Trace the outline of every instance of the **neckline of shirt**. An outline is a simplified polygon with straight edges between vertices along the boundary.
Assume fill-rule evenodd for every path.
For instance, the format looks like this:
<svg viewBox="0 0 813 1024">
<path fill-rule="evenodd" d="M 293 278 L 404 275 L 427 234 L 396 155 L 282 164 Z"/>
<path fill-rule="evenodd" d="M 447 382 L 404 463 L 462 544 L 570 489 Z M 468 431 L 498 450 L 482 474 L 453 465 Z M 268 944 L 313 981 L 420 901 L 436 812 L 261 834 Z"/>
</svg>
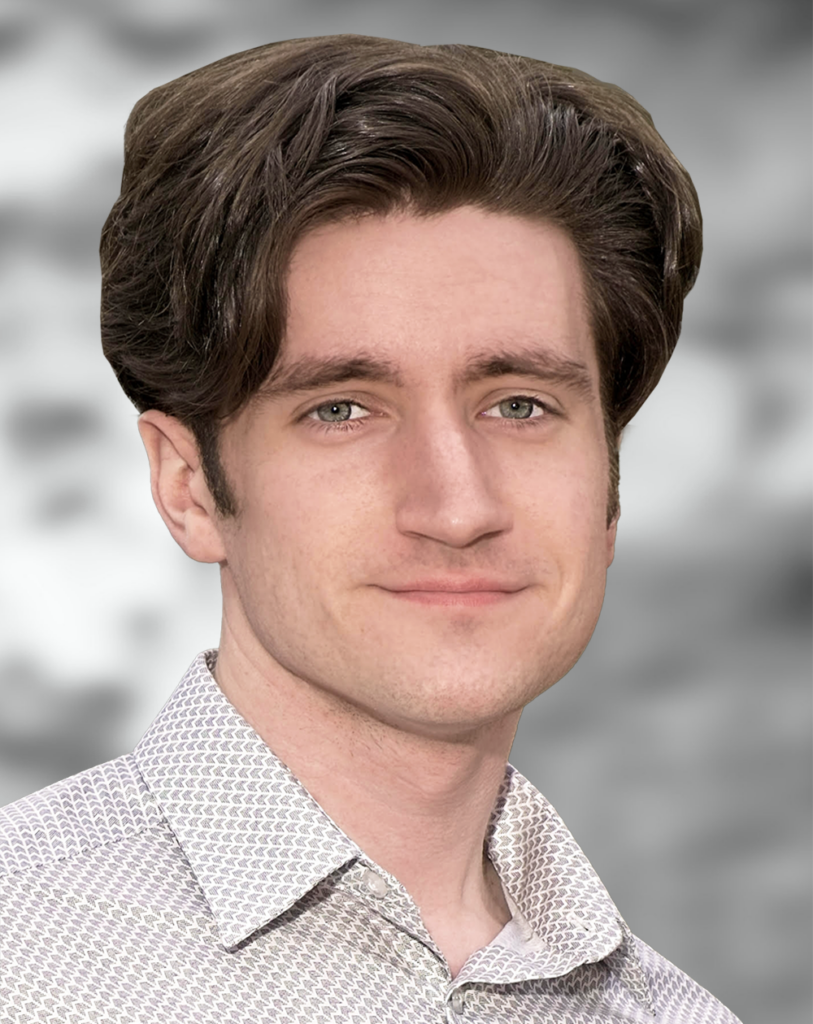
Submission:
<svg viewBox="0 0 813 1024">
<path fill-rule="evenodd" d="M 195 659 L 171 697 L 134 751 L 136 763 L 183 851 L 212 912 L 223 945 L 231 950 L 286 911 L 317 885 L 358 858 L 371 863 L 353 841 L 343 833 L 225 697 L 212 674 L 217 651 L 205 651 Z M 608 894 L 556 812 L 534 787 L 508 764 L 489 828 L 486 847 L 505 891 L 514 917 L 496 939 L 471 959 L 472 968 L 484 956 L 493 961 L 496 950 L 504 953 L 504 981 L 520 975 L 558 976 L 584 963 L 596 962 L 622 947 L 625 926 Z"/>
</svg>

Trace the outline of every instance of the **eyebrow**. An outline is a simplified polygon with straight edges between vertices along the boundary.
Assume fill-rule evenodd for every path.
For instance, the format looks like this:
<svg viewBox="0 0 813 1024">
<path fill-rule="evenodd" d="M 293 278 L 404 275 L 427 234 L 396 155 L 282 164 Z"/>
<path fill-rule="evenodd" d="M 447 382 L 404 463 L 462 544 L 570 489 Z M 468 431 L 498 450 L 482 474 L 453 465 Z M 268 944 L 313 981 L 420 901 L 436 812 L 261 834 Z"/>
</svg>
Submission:
<svg viewBox="0 0 813 1024">
<path fill-rule="evenodd" d="M 334 386 L 352 381 L 366 381 L 404 387 L 403 377 L 396 363 L 363 352 L 352 356 L 318 357 L 303 357 L 275 371 L 257 393 L 259 398 L 274 399 Z M 530 347 L 516 349 L 485 350 L 470 357 L 463 369 L 454 379 L 457 388 L 486 379 L 507 376 L 521 376 L 562 385 L 588 399 L 595 396 L 593 378 L 587 365 L 546 350 Z"/>
<path fill-rule="evenodd" d="M 332 357 L 303 357 L 273 373 L 257 393 L 264 398 L 277 398 L 337 385 L 353 380 L 359 380 L 403 386 L 403 381 L 396 365 L 390 361 L 362 353 L 351 357 L 342 356 Z"/>
<path fill-rule="evenodd" d="M 586 399 L 593 398 L 596 394 L 592 375 L 588 366 L 583 362 L 569 359 L 550 350 L 533 347 L 523 347 L 518 349 L 489 350 L 470 358 L 458 380 L 458 385 L 465 385 L 485 379 L 506 376 L 522 376 L 562 385 Z"/>
</svg>

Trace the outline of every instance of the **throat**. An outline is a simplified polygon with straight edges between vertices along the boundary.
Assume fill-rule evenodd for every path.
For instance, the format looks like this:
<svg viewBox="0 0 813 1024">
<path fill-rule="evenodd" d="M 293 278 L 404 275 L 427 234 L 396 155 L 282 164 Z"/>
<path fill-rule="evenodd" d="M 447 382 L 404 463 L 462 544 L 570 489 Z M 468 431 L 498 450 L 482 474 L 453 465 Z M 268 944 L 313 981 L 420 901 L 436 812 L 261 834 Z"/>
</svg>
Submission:
<svg viewBox="0 0 813 1024">
<path fill-rule="evenodd" d="M 421 915 L 428 932 L 444 957 L 452 977 L 456 977 L 466 962 L 472 955 L 492 942 L 512 918 L 497 872 L 489 860 L 484 858 L 481 890 L 470 899 L 446 903 L 439 906 L 421 906 Z"/>
</svg>

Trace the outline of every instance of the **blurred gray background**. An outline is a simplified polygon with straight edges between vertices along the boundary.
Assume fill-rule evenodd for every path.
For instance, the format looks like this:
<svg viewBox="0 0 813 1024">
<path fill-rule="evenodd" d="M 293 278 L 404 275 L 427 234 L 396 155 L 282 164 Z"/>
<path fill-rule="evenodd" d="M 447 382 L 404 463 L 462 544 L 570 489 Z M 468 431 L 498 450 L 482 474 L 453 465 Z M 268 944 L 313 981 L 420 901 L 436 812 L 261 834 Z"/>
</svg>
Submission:
<svg viewBox="0 0 813 1024">
<path fill-rule="evenodd" d="M 175 548 L 152 505 L 135 419 L 99 350 L 97 236 L 119 186 L 123 125 L 134 101 L 150 88 L 230 52 L 282 38 L 350 31 L 427 42 L 469 42 L 574 66 L 625 87 L 643 103 L 696 182 L 706 221 L 706 251 L 698 285 L 688 299 L 683 338 L 659 388 L 629 429 L 622 451 L 622 520 L 604 613 L 591 647 L 571 674 L 526 711 L 511 760 L 551 798 L 596 867 L 632 928 L 751 1022 L 809 1024 L 810 1016 L 810 364 L 810 9 L 803 0 L 410 0 L 1 0 L 0 5 L 0 473 L 4 482 L 0 525 L 0 804 L 131 748 L 197 652 L 219 641 L 219 594 L 216 568 L 191 563 Z"/>
</svg>

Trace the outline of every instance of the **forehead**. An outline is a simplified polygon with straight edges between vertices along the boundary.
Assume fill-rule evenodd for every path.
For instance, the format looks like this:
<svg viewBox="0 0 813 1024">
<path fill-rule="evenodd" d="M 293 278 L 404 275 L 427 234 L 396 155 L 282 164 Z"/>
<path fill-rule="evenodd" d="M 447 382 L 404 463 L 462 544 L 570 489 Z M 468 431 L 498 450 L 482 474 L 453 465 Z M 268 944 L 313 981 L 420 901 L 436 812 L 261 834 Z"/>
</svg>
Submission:
<svg viewBox="0 0 813 1024">
<path fill-rule="evenodd" d="M 289 309 L 286 335 L 279 361 L 284 365 L 305 357 L 341 357 L 373 353 L 407 372 L 437 369 L 508 348 L 546 351 L 561 358 L 584 361 L 594 370 L 595 362 L 580 261 L 574 245 L 563 230 L 549 223 L 462 207 L 439 215 L 421 216 L 403 213 L 346 220 L 319 227 L 300 240 L 293 253 L 287 282 Z"/>
</svg>

